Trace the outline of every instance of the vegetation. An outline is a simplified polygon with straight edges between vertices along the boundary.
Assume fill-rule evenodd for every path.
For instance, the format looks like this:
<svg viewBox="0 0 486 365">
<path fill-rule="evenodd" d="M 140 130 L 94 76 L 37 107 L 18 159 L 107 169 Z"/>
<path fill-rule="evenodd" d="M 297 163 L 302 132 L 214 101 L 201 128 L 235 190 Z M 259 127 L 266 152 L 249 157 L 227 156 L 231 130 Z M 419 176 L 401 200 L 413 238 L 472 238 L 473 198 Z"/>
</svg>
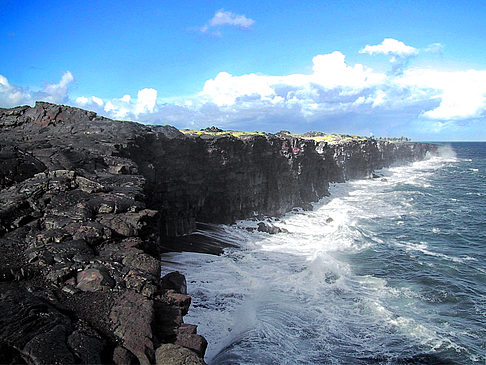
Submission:
<svg viewBox="0 0 486 365">
<path fill-rule="evenodd" d="M 181 130 L 181 132 L 187 135 L 195 135 L 199 136 L 204 135 L 217 136 L 230 135 L 236 137 L 240 137 L 258 135 L 265 135 L 266 133 L 257 131 L 253 132 L 238 131 L 228 130 L 223 130 L 216 127 L 210 127 L 203 129 L 199 130 L 185 129 Z"/>
<path fill-rule="evenodd" d="M 275 134 L 278 135 L 286 135 L 307 140 L 313 140 L 317 142 L 326 142 L 330 144 L 337 144 L 348 143 L 352 141 L 364 141 L 370 139 L 375 139 L 393 142 L 409 142 L 411 139 L 407 137 L 381 137 L 377 138 L 343 134 L 329 134 L 314 131 L 303 134 L 295 134 L 285 130 L 283 130 Z M 239 138 L 243 137 L 260 135 L 263 136 L 268 133 L 257 131 L 251 132 L 228 130 L 224 130 L 214 126 L 211 126 L 200 130 L 186 129 L 181 130 L 181 132 L 187 135 L 200 136 L 206 135 L 213 136 L 231 136 Z"/>
</svg>

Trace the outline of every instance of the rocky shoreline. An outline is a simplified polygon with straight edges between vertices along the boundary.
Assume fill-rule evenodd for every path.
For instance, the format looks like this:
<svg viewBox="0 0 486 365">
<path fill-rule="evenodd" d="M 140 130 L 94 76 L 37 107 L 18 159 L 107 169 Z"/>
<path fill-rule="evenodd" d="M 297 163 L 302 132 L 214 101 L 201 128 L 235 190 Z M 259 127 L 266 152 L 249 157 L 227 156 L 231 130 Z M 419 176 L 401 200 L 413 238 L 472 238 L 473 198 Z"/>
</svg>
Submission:
<svg viewBox="0 0 486 365">
<path fill-rule="evenodd" d="M 57 364 L 113 363 L 118 364 L 203 364 L 206 342 L 193 325 L 184 324 L 183 317 L 191 306 L 183 275 L 173 273 L 161 278 L 160 253 L 176 250 L 189 250 L 212 253 L 221 253 L 223 242 L 207 242 L 193 234 L 197 224 L 229 223 L 258 214 L 277 217 L 295 207 L 309 208 L 310 203 L 328 194 L 329 183 L 371 177 L 374 170 L 394 164 L 420 160 L 436 146 L 417 143 L 399 143 L 362 139 L 333 144 L 315 139 L 299 138 L 286 133 L 273 134 L 185 134 L 170 126 L 149 126 L 111 120 L 81 109 L 39 102 L 33 108 L 24 106 L 0 111 L 0 363 Z"/>
</svg>

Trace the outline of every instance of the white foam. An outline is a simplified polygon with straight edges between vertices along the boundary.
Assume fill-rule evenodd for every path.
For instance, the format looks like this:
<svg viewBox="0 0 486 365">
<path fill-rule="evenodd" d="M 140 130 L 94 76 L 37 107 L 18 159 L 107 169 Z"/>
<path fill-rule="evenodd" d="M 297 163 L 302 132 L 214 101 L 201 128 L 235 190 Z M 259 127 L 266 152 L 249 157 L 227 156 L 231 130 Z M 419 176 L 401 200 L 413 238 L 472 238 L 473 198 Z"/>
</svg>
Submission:
<svg viewBox="0 0 486 365">
<path fill-rule="evenodd" d="M 377 179 L 363 180 L 331 185 L 330 195 L 314 205 L 314 212 L 291 212 L 272 224 L 287 229 L 290 233 L 273 235 L 260 232 L 248 232 L 247 228 L 256 228 L 257 221 L 240 221 L 234 226 L 224 226 L 225 236 L 240 247 L 227 249 L 221 257 L 190 253 L 177 253 L 164 256 L 163 271 L 179 270 L 186 274 L 189 293 L 193 298 L 193 306 L 184 320 L 199 325 L 199 332 L 209 340 L 206 361 L 210 362 L 219 353 L 230 345 L 248 338 L 269 338 L 295 357 L 288 359 L 289 363 L 297 363 L 322 350 L 322 346 L 340 339 L 345 343 L 354 343 L 364 351 L 373 352 L 378 343 L 386 343 L 387 338 L 367 338 L 363 332 L 367 327 L 379 329 L 387 325 L 415 341 L 437 345 L 442 340 L 433 329 L 412 319 L 413 312 L 399 315 L 389 300 L 412 302 L 421 298 L 412 288 L 391 288 L 385 278 L 356 274 L 347 259 L 374 246 L 390 245 L 374 232 L 366 229 L 360 222 L 394 218 L 397 225 L 403 225 L 402 216 L 413 215 L 414 199 L 405 192 L 396 192 L 395 187 L 418 186 L 422 195 L 431 188 L 430 175 L 445 164 L 458 161 L 448 146 L 441 148 L 438 156 L 406 166 L 385 169 L 379 172 L 388 179 L 386 183 Z M 452 260 L 466 260 L 434 252 L 425 241 L 417 244 L 404 242 L 397 238 L 396 244 L 407 250 Z M 439 228 L 432 228 L 433 233 L 440 233 Z M 242 348 L 231 351 L 250 351 Z M 305 342 L 306 335 L 313 339 Z M 312 350 L 321 345 L 321 350 Z"/>
</svg>

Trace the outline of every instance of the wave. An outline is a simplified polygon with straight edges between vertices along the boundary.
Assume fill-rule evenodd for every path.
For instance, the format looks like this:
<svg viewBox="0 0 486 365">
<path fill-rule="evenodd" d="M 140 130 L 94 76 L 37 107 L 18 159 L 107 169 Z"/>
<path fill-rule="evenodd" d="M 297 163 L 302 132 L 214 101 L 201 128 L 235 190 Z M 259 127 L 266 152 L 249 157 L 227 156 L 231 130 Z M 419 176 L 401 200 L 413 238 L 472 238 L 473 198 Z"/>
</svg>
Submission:
<svg viewBox="0 0 486 365">
<path fill-rule="evenodd" d="M 460 162 L 449 146 L 441 146 L 438 156 L 406 166 L 380 170 L 386 181 L 376 179 L 353 181 L 343 184 L 333 184 L 330 188 L 331 195 L 314 204 L 314 211 L 296 210 L 277 220 L 268 218 L 275 225 L 290 232 L 274 235 L 253 231 L 257 223 L 253 220 L 238 221 L 234 226 L 223 226 L 226 238 L 239 247 L 227 248 L 222 256 L 216 257 L 191 253 L 172 254 L 165 258 L 171 263 L 164 263 L 164 269 L 186 271 L 194 307 L 187 317 L 189 321 L 199 324 L 199 331 L 210 341 L 205 361 L 211 364 L 242 363 L 317 363 L 322 362 L 351 363 L 388 362 L 382 359 L 395 359 L 391 363 L 400 363 L 399 352 L 403 359 L 447 358 L 450 352 L 476 356 L 446 331 L 450 323 L 428 318 L 430 300 L 426 300 L 419 285 L 409 285 L 407 278 L 411 273 L 434 265 L 427 257 L 448 261 L 456 265 L 477 261 L 472 255 L 460 257 L 438 251 L 422 241 L 415 243 L 409 241 L 410 224 L 420 224 L 418 206 L 423 199 L 431 199 L 431 179 L 438 170 Z M 428 227 L 429 234 L 443 234 L 443 228 Z M 406 252 L 415 252 L 418 256 L 412 257 Z"/>
</svg>

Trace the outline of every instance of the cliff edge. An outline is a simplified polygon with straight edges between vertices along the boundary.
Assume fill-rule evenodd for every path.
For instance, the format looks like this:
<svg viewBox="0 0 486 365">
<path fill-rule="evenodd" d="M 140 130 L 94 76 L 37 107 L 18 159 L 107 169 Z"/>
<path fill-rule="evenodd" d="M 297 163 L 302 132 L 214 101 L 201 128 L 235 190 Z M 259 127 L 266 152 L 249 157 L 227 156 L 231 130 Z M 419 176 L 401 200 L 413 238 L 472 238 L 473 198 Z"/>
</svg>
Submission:
<svg viewBox="0 0 486 365">
<path fill-rule="evenodd" d="M 179 237 L 195 230 L 197 223 L 228 223 L 257 214 L 278 216 L 296 207 L 308 208 L 310 203 L 328 194 L 329 183 L 371 177 L 374 170 L 389 166 L 423 159 L 435 146 L 426 144 L 379 141 L 372 139 L 352 139 L 334 143 L 315 137 L 294 136 L 289 134 L 205 133 L 182 132 L 171 126 L 151 126 L 111 120 L 81 109 L 39 102 L 33 108 L 26 106 L 0 110 L 0 355 L 0 363 L 72 363 L 89 364 L 93 363 L 140 364 L 180 362 L 202 364 L 207 341 L 196 333 L 196 327 L 182 322 L 190 304 L 183 276 L 174 272 L 160 279 L 160 252 L 187 249 Z M 219 248 L 191 247 L 197 251 L 217 253 Z"/>
</svg>

